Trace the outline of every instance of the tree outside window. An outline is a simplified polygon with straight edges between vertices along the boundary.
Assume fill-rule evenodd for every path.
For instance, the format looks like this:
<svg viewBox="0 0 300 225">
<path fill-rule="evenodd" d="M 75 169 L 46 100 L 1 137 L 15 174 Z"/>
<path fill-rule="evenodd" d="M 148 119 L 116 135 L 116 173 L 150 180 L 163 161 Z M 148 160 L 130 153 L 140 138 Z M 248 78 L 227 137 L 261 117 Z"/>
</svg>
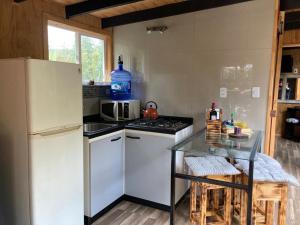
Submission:
<svg viewBox="0 0 300 225">
<path fill-rule="evenodd" d="M 100 39 L 95 38 L 81 35 L 81 53 L 82 71 L 83 77 L 87 80 L 100 81 L 104 81 L 104 41 Z"/>
</svg>

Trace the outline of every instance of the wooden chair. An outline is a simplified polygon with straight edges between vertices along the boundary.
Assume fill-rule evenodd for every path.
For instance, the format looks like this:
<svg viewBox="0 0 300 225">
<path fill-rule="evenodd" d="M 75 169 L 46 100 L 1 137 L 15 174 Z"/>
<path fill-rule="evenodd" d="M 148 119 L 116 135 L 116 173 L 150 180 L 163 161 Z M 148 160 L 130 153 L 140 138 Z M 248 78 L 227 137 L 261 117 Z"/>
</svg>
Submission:
<svg viewBox="0 0 300 225">
<path fill-rule="evenodd" d="M 285 183 L 261 182 L 254 181 L 253 190 L 253 202 L 252 211 L 253 225 L 274 225 L 274 215 L 275 211 L 274 209 L 275 201 L 279 203 L 278 213 L 277 218 L 278 216 L 278 225 L 286 225 L 286 211 L 287 205 L 288 185 L 289 184 Z M 241 225 L 246 225 L 247 200 L 247 194 L 244 190 L 241 193 L 241 212 L 240 210 Z M 245 184 L 248 182 L 248 177 L 244 174 L 241 181 Z"/>
<path fill-rule="evenodd" d="M 203 183 L 192 181 L 190 191 L 190 221 L 195 224 L 200 225 L 231 225 L 231 189 L 216 185 Z M 232 182 L 233 176 L 207 176 L 207 178 L 220 180 L 230 182 Z M 223 210 L 220 208 L 219 199 L 219 194 L 222 189 L 224 192 L 224 205 Z M 209 191 L 213 192 L 212 193 L 212 206 L 209 211 Z M 210 216 L 213 221 L 206 221 Z M 222 215 L 221 211 L 223 211 L 223 215 Z"/>
</svg>

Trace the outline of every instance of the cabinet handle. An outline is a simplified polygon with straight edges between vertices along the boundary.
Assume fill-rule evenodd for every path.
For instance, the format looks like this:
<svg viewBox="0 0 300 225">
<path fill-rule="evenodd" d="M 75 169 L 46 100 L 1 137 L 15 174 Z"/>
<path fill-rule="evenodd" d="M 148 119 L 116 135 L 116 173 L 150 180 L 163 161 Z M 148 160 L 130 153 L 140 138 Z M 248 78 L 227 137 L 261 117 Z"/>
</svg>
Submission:
<svg viewBox="0 0 300 225">
<path fill-rule="evenodd" d="M 117 141 L 121 139 L 121 137 L 118 137 L 114 139 L 111 139 L 111 142 L 113 142 Z"/>
<path fill-rule="evenodd" d="M 134 136 L 126 136 L 127 138 L 132 139 L 142 139 L 140 137 Z"/>
</svg>

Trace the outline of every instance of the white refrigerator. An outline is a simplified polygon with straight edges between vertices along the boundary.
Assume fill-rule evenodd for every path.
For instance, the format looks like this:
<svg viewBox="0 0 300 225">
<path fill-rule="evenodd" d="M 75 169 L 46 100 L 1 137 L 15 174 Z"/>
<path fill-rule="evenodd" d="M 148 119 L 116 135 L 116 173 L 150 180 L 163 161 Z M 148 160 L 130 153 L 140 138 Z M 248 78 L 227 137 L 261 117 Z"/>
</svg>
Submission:
<svg viewBox="0 0 300 225">
<path fill-rule="evenodd" d="M 82 84 L 81 65 L 21 58 L 15 59 L 0 60 L 0 225 L 84 225 L 83 160 L 82 109 Z"/>
</svg>

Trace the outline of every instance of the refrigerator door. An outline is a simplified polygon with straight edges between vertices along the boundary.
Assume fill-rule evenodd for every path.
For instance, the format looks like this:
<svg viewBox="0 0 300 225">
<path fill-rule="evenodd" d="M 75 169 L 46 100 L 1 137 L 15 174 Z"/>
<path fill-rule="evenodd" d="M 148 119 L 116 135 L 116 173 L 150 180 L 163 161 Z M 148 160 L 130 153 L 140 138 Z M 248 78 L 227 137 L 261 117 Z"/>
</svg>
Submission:
<svg viewBox="0 0 300 225">
<path fill-rule="evenodd" d="M 31 164 L 30 172 L 31 182 L 31 211 L 32 225 L 84 225 L 84 207 L 83 174 L 83 145 L 82 126 L 78 128 L 74 127 L 74 129 L 64 132 L 53 132 L 34 135 L 29 135 L 30 158 Z"/>
<path fill-rule="evenodd" d="M 82 124 L 82 79 L 80 65 L 67 63 L 55 62 L 40 60 L 28 59 L 26 65 L 26 83 L 27 105 L 28 129 L 29 134 L 33 134 L 71 127 L 75 125 Z"/>
</svg>

